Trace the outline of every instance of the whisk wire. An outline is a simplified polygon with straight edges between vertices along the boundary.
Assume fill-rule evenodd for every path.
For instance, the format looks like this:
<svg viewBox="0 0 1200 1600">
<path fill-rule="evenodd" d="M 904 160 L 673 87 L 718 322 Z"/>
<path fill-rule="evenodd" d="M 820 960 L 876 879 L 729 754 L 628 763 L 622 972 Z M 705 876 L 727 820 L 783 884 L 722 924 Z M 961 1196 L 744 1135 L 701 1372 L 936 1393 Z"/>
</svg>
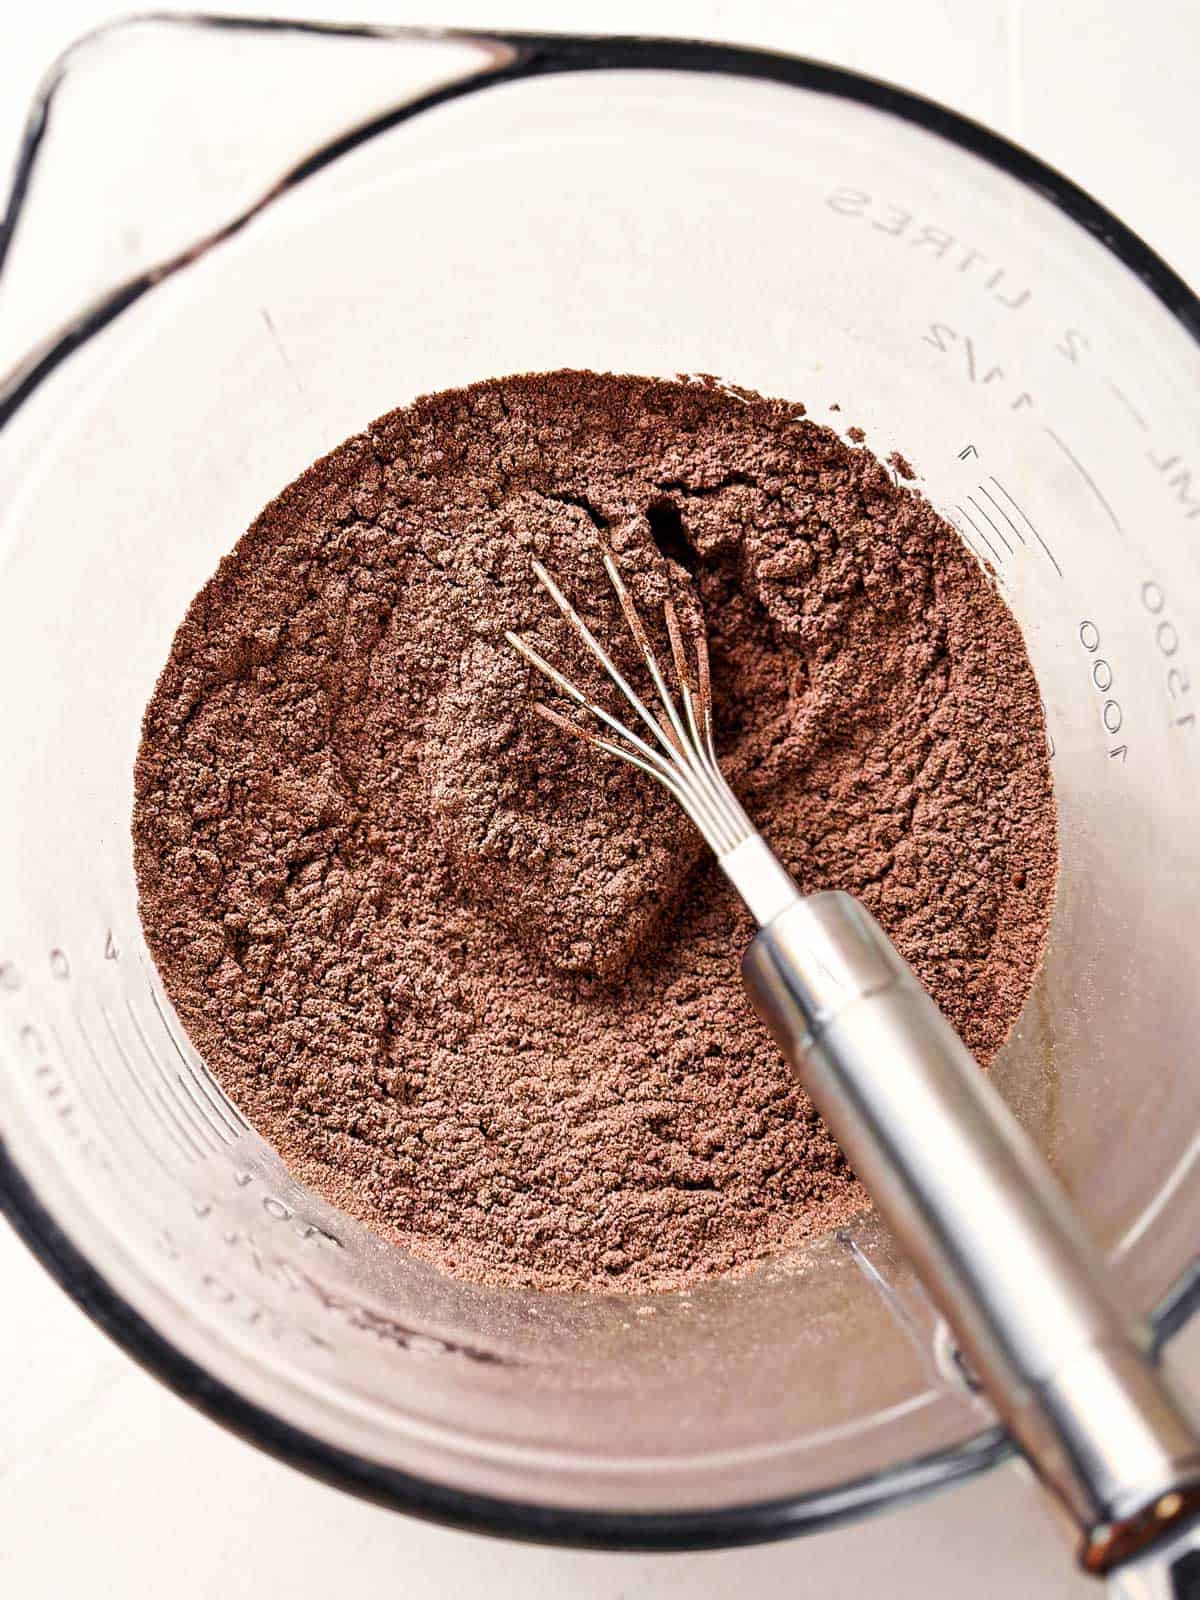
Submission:
<svg viewBox="0 0 1200 1600">
<path fill-rule="evenodd" d="M 660 725 L 580 616 L 552 576 L 542 564 L 535 560 L 532 564 L 532 570 L 571 627 L 581 639 L 637 714 L 654 735 L 670 749 L 671 745 Z"/>
<path fill-rule="evenodd" d="M 623 581 L 611 553 L 606 551 L 603 556 L 603 562 L 635 641 L 638 645 L 670 725 L 662 730 L 670 739 L 682 761 L 689 767 L 713 810 L 736 830 L 739 826 L 738 808 L 720 776 L 707 769 L 696 733 L 694 715 L 689 722 L 693 737 L 689 740 L 660 666 L 658 658 L 633 599 Z M 690 697 L 689 676 L 677 619 L 672 602 L 669 597 L 664 604 L 664 613 L 686 713 Z M 672 619 L 675 624 L 675 633 L 671 631 Z"/>
<path fill-rule="evenodd" d="M 662 674 L 656 655 L 635 604 L 622 579 L 611 554 L 605 552 L 603 562 L 635 641 L 638 645 L 674 734 L 673 743 L 680 754 L 685 754 L 685 735 L 671 695 Z"/>
<path fill-rule="evenodd" d="M 710 848 L 720 854 L 727 846 L 727 841 L 707 808 L 702 808 L 693 815 L 690 798 L 666 761 L 617 720 L 597 706 L 583 702 L 636 747 L 636 751 L 622 746 L 587 729 L 539 701 L 533 708 L 537 714 L 560 730 L 594 747 L 619 758 L 652 776 L 667 789 L 696 824 Z M 511 635 L 506 635 L 534 665 L 542 665 L 542 659 Z"/>
<path fill-rule="evenodd" d="M 655 772 L 669 770 L 666 760 L 637 734 L 599 704 L 590 700 L 572 683 L 549 662 L 517 635 L 507 632 L 505 637 L 525 658 L 553 683 L 620 737 L 626 739 L 652 767 Z M 551 708 L 539 704 L 535 709 L 547 715 L 549 720 L 604 748 L 609 748 L 609 743 L 557 714 L 551 713 Z M 628 753 L 619 746 L 614 746 L 615 752 L 624 756 Z"/>
<path fill-rule="evenodd" d="M 611 553 L 605 550 L 602 560 L 631 634 L 645 664 L 663 711 L 662 718 L 653 714 L 588 627 L 553 577 L 540 562 L 533 561 L 533 572 L 573 630 L 662 748 L 656 749 L 598 703 L 589 699 L 575 684 L 514 632 L 505 633 L 506 640 L 539 672 L 616 737 L 607 738 L 539 702 L 535 710 L 552 725 L 647 773 L 669 791 L 719 857 L 724 857 L 755 833 L 752 824 L 721 775 L 713 741 L 710 668 L 703 628 L 695 630 L 696 691 L 682 632 L 672 600 L 664 602 L 664 616 L 683 712 L 681 716 L 648 633 Z"/>
</svg>

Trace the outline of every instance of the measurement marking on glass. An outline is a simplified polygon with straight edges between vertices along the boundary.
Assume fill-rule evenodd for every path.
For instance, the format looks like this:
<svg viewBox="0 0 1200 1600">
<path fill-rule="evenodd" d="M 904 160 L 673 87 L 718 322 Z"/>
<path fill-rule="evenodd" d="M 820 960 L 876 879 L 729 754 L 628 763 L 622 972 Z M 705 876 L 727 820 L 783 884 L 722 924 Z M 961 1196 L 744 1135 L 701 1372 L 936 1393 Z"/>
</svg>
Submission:
<svg viewBox="0 0 1200 1600">
<path fill-rule="evenodd" d="M 1144 416 L 1120 387 L 1110 378 L 1106 378 L 1105 381 L 1109 389 L 1140 428 L 1144 431 L 1148 431 L 1149 425 Z"/>
<path fill-rule="evenodd" d="M 131 1116 L 122 1099 L 117 1093 L 112 1081 L 88 1035 L 80 1017 L 75 1015 L 76 1028 L 95 1069 L 107 1088 L 112 1099 L 123 1115 L 127 1123 L 154 1163 L 171 1181 L 178 1181 L 176 1175 L 170 1171 L 158 1151 L 147 1139 L 136 1119 Z"/>
<path fill-rule="evenodd" d="M 98 1136 L 105 1124 L 99 1113 L 90 1089 L 84 1082 L 85 1075 L 78 1073 L 72 1064 L 56 1024 L 52 1021 L 47 1021 L 46 1026 L 54 1042 L 58 1056 L 70 1081 L 74 1086 L 90 1115 Z"/>
<path fill-rule="evenodd" d="M 1194 485 L 1198 476 L 1197 468 L 1177 451 L 1165 455 L 1154 449 L 1147 449 L 1145 458 L 1161 477 L 1167 489 L 1171 491 L 1175 502 L 1181 508 L 1184 520 L 1193 521 L 1200 517 L 1200 499 L 1194 491 Z"/>
<path fill-rule="evenodd" d="M 1196 1137 L 1191 1143 L 1172 1169 L 1158 1193 L 1111 1250 L 1109 1257 L 1110 1261 L 1117 1261 L 1127 1254 L 1166 1210 L 1191 1172 L 1200 1156 L 1200 1137 Z"/>
<path fill-rule="evenodd" d="M 19 1053 L 25 1064 L 31 1064 L 33 1075 L 41 1086 L 46 1099 L 54 1105 L 55 1114 L 63 1128 L 73 1137 L 82 1141 L 83 1137 L 77 1125 L 79 1100 L 72 1081 L 51 1059 L 41 1032 L 34 1024 L 26 1023 L 18 1030 Z"/>
<path fill-rule="evenodd" d="M 221 1125 L 217 1127 L 206 1110 L 207 1102 L 203 1102 L 195 1089 L 191 1088 L 185 1076 L 181 1073 L 176 1076 L 178 1082 L 188 1100 L 195 1108 L 209 1133 L 217 1142 L 216 1148 L 220 1150 L 234 1142 L 234 1137 Z"/>
<path fill-rule="evenodd" d="M 175 1104 L 180 1104 L 175 1087 L 146 1036 L 145 1032 L 128 996 L 124 999 L 127 1010 L 144 1052 L 161 1079 L 167 1093 Z M 229 1140 L 224 1137 L 223 1130 L 214 1127 L 210 1119 L 199 1111 L 199 1124 L 188 1122 L 194 1131 L 198 1133 L 211 1150 L 220 1151 Z M 193 1098 L 187 1095 L 183 1078 L 180 1074 L 178 1079 L 180 1086 L 185 1088 L 184 1106 L 192 1108 Z M 208 1144 L 211 1138 L 216 1138 L 216 1144 Z"/>
<path fill-rule="evenodd" d="M 914 1348 L 926 1377 L 935 1389 L 945 1389 L 947 1384 L 946 1376 L 939 1366 L 930 1340 L 926 1338 L 917 1318 L 870 1258 L 861 1248 L 847 1230 L 838 1230 L 835 1236 L 840 1244 L 847 1250 L 859 1271 L 876 1291 Z"/>
<path fill-rule="evenodd" d="M 1007 489 L 999 481 L 995 476 L 991 474 L 991 481 L 1027 525 L 1051 562 L 1060 578 L 1064 576 L 1062 568 L 1050 547 L 1026 513 Z"/>
<path fill-rule="evenodd" d="M 1071 463 L 1087 485 L 1118 533 L 1124 538 L 1124 530 L 1113 509 L 1094 480 L 1066 443 L 1047 425 L 1043 425 L 1047 434 Z"/>
<path fill-rule="evenodd" d="M 967 532 L 953 512 L 946 511 L 947 516 L 982 567 L 987 565 L 986 558 Z"/>
<path fill-rule="evenodd" d="M 198 1084 L 205 1096 L 229 1131 L 233 1141 L 243 1132 L 249 1131 L 250 1126 L 232 1104 L 222 1094 L 218 1103 L 208 1085 L 197 1076 L 182 1049 L 171 1027 L 153 986 L 148 983 L 148 992 L 164 1029 L 189 1077 Z"/>
<path fill-rule="evenodd" d="M 163 1107 L 171 1124 L 178 1132 L 181 1138 L 198 1160 L 204 1161 L 211 1152 L 211 1147 L 194 1137 L 190 1131 L 191 1127 L 178 1109 L 178 1103 L 170 1093 L 156 1086 L 155 1097 Z"/>
<path fill-rule="evenodd" d="M 956 510 L 967 520 L 983 542 L 991 552 L 996 562 L 1002 564 L 1004 559 L 987 535 L 979 526 L 964 507 L 956 505 Z"/>
<path fill-rule="evenodd" d="M 188 1098 L 181 1104 L 175 1088 L 150 1044 L 127 995 L 125 1001 L 127 1012 L 144 1054 L 159 1078 L 163 1088 L 187 1129 L 198 1136 L 205 1147 L 200 1153 L 204 1159 L 211 1151 L 219 1151 L 225 1142 L 220 1135 L 201 1114 L 199 1122 L 184 1114 L 184 1109 L 191 1109 L 191 1102 Z M 214 1136 L 217 1142 L 211 1143 Z"/>
<path fill-rule="evenodd" d="M 153 1099 L 135 1069 L 122 1044 L 106 1008 L 100 1003 L 100 1014 L 116 1052 L 128 1076 L 152 1115 L 156 1115 L 156 1101 L 159 1108 L 157 1120 L 172 1138 L 181 1156 L 188 1161 L 203 1159 L 204 1153 L 186 1131 L 178 1126 L 173 1108 L 167 1102 L 159 1090 Z"/>
<path fill-rule="evenodd" d="M 1194 710 L 1178 709 L 1181 700 L 1186 707 L 1192 688 L 1192 679 L 1180 654 L 1182 642 L 1178 630 L 1168 616 L 1163 615 L 1167 610 L 1167 595 L 1157 581 L 1150 579 L 1141 584 L 1141 598 L 1144 609 L 1155 620 L 1154 637 L 1156 652 L 1166 665 L 1164 684 L 1172 708 L 1171 725 L 1178 728 L 1196 728 L 1196 714 Z"/>
<path fill-rule="evenodd" d="M 189 1069 L 191 1081 L 198 1086 L 203 1097 L 221 1121 L 228 1135 L 229 1142 L 236 1142 L 243 1132 L 251 1131 L 249 1123 L 237 1113 L 223 1093 L 206 1077 L 200 1077 Z M 237 1120 L 234 1124 L 225 1114 L 226 1110 L 233 1112 Z"/>
<path fill-rule="evenodd" d="M 1124 725 L 1124 711 L 1119 701 L 1108 694 L 1114 685 L 1115 673 L 1111 663 L 1100 654 L 1101 636 L 1098 626 L 1090 619 L 1084 618 L 1079 625 L 1078 636 L 1083 649 L 1093 658 L 1090 673 L 1092 684 L 1103 698 L 1101 721 L 1107 733 L 1114 736 L 1120 733 Z M 1128 745 L 1123 744 L 1108 749 L 1109 759 L 1117 759 L 1122 765 L 1127 761 Z"/>
<path fill-rule="evenodd" d="M 981 493 L 989 502 L 994 510 L 1001 516 L 1012 532 L 1022 545 L 1027 545 L 1026 537 L 1005 510 L 995 499 L 985 485 L 981 483 L 978 487 Z"/>
<path fill-rule="evenodd" d="M 260 306 L 260 314 L 270 336 L 272 342 L 282 362 L 300 395 L 304 397 L 304 389 L 290 357 L 287 352 L 276 326 L 266 306 Z"/>
<path fill-rule="evenodd" d="M 968 495 L 967 499 L 974 508 L 993 530 L 1009 552 L 1014 554 L 1014 547 L 997 524 L 982 507 L 973 495 Z"/>
</svg>

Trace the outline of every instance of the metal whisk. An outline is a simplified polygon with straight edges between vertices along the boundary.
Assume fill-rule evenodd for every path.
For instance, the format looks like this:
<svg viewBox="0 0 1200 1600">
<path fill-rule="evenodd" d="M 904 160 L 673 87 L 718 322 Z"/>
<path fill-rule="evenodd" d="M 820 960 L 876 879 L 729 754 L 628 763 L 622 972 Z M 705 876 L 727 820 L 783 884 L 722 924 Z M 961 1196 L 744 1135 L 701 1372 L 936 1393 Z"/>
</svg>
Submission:
<svg viewBox="0 0 1200 1600">
<path fill-rule="evenodd" d="M 535 710 L 554 726 L 645 772 L 669 791 L 700 831 L 761 928 L 743 957 L 742 972 L 752 1002 L 920 1274 L 1010 1431 L 1080 1529 L 1080 1558 L 1091 1571 L 1116 1571 L 1128 1594 L 1148 1595 L 1170 1565 L 1200 1545 L 1189 1519 L 1200 1509 L 1200 1436 L 1149 1355 L 1149 1334 L 1125 1309 L 1109 1269 L 1040 1156 L 937 1007 L 866 909 L 841 891 L 804 896 L 755 828 L 725 780 L 716 757 L 708 651 L 702 627 L 686 638 L 671 600 L 663 611 L 676 682 L 673 692 L 611 552 L 601 556 L 662 711 L 651 711 L 541 563 L 532 564 L 535 576 L 649 735 L 647 739 L 589 697 L 515 632 L 505 638 L 529 663 L 599 725 L 587 728 L 541 702 Z"/>
<path fill-rule="evenodd" d="M 532 666 L 616 737 L 608 738 L 573 721 L 543 702 L 535 703 L 534 710 L 555 727 L 649 774 L 670 792 L 696 826 L 761 928 L 802 897 L 797 886 L 753 825 L 720 771 L 714 743 L 711 680 L 706 635 L 702 626 L 692 631 L 693 663 L 689 662 L 684 633 L 671 598 L 662 607 L 683 714 L 666 680 L 648 633 L 611 552 L 604 550 L 601 559 L 654 687 L 663 714 L 657 716 L 642 700 L 541 562 L 533 561 L 532 570 L 574 632 L 579 637 L 655 741 L 657 748 L 592 699 L 518 635 L 508 631 L 504 637 Z"/>
</svg>

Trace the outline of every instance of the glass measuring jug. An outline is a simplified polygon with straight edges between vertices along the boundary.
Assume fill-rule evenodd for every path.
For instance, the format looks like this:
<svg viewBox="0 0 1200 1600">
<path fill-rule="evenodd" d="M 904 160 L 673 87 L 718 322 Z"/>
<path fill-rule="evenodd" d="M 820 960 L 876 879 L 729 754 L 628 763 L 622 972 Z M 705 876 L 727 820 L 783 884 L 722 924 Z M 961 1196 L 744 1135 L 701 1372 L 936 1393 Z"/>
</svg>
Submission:
<svg viewBox="0 0 1200 1600">
<path fill-rule="evenodd" d="M 488 1291 L 437 1276 L 302 1191 L 214 1085 L 173 1018 L 140 943 L 128 842 L 131 771 L 140 714 L 185 604 L 260 505 L 320 452 L 412 395 L 496 373 L 569 365 L 653 373 L 704 372 L 804 401 L 818 420 L 862 426 L 881 457 L 896 448 L 995 577 L 1022 624 L 1045 697 L 1062 829 L 1063 877 L 1045 973 L 994 1073 L 1122 1268 L 1131 1298 L 1169 1322 L 1186 1309 L 1194 1249 L 1200 1091 L 1187 1054 L 1200 1017 L 1184 930 L 1194 901 L 1200 600 L 1192 535 L 1200 516 L 1196 301 L 1121 227 L 1030 159 L 944 112 L 826 68 L 715 47 L 209 29 L 200 36 L 226 81 L 284 52 L 296 104 L 293 148 L 254 132 L 230 181 L 212 163 L 180 200 L 181 169 L 147 172 L 148 195 L 105 189 L 85 140 L 89 109 L 122 82 L 168 81 L 176 25 L 146 24 L 110 35 L 68 68 L 30 178 L 2 282 L 5 349 L 24 358 L 31 327 L 51 333 L 0 396 L 0 680 L 6 684 L 0 807 L 10 851 L 0 875 L 0 1104 L 10 1213 L 70 1288 L 163 1375 L 268 1446 L 362 1491 L 446 1518 L 549 1537 L 650 1544 L 729 1542 L 808 1527 L 971 1470 L 1004 1450 L 919 1289 L 871 1219 L 743 1278 L 645 1302 Z M 82 282 L 47 249 L 83 189 L 102 242 Z M 316 129 L 301 90 L 334 83 L 350 122 Z M 296 163 L 337 139 L 238 229 L 200 249 Z"/>
</svg>

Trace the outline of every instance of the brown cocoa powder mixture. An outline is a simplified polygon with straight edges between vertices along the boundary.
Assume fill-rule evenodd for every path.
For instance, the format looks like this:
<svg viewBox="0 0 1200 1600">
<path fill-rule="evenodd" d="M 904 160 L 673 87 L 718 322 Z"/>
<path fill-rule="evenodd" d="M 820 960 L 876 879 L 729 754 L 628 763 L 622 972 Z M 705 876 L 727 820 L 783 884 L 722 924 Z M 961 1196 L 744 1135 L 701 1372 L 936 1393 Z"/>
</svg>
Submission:
<svg viewBox="0 0 1200 1600">
<path fill-rule="evenodd" d="M 607 540 L 648 620 L 668 593 L 708 621 L 723 766 L 745 805 L 806 891 L 840 886 L 863 898 L 986 1065 L 1018 1015 L 1039 966 L 1056 883 L 1055 812 L 1038 691 L 1015 620 L 953 531 L 871 456 L 804 418 L 803 407 L 715 386 L 564 372 L 477 384 L 393 412 L 313 466 L 262 513 L 188 610 L 146 714 L 136 774 L 135 857 L 145 935 L 179 1016 L 222 1085 L 304 1182 L 411 1250 L 464 1278 L 553 1289 L 666 1289 L 744 1265 L 845 1221 L 866 1203 L 853 1175 L 747 1007 L 737 967 L 753 926 L 685 820 L 650 780 L 565 738 L 530 712 L 537 686 L 501 636 L 511 626 L 595 690 L 599 685 L 528 568 L 540 556 L 638 681 L 598 555 Z"/>
</svg>

